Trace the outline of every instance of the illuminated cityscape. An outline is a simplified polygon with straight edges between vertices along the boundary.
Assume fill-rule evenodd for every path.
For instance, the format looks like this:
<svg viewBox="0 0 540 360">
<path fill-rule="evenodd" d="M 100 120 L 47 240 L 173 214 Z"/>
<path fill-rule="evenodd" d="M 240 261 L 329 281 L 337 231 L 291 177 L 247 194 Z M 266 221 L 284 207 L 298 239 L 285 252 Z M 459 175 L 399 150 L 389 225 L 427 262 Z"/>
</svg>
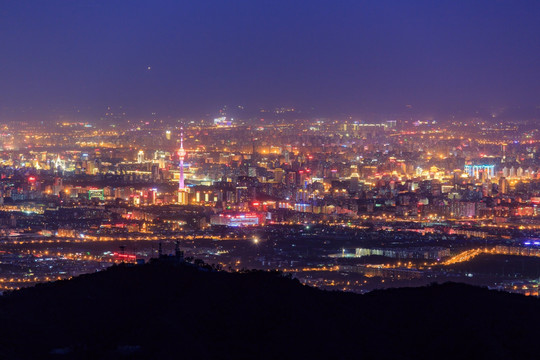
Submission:
<svg viewBox="0 0 540 360">
<path fill-rule="evenodd" d="M 503 261 L 501 255 L 523 257 L 535 264 L 540 245 L 540 183 L 538 150 L 540 138 L 534 122 L 488 124 L 483 121 L 463 123 L 442 121 L 412 124 L 407 120 L 372 122 L 350 119 L 299 119 L 283 122 L 278 108 L 265 121 L 239 120 L 224 125 L 211 119 L 164 124 L 157 120 L 122 124 L 58 122 L 52 126 L 3 125 L 1 197 L 3 262 L 12 268 L 2 280 L 3 289 L 13 289 L 43 281 L 94 271 L 125 260 L 121 253 L 146 261 L 157 255 L 159 244 L 170 249 L 177 240 L 186 254 L 229 269 L 251 268 L 291 272 L 303 282 L 320 287 L 362 292 L 381 287 L 443 282 L 449 279 L 537 295 L 537 267 L 517 273 L 500 271 L 495 274 L 469 270 L 466 264 L 478 261 L 470 252 L 495 263 Z"/>
<path fill-rule="evenodd" d="M 176 358 L 182 350 L 187 358 L 429 358 L 445 355 L 455 358 L 536 358 L 536 351 L 526 344 L 536 337 L 540 271 L 540 3 L 402 1 L 201 1 L 38 2 L 31 0 L 6 4 L 0 12 L 0 47 L 4 53 L 0 74 L 0 320 L 6 324 L 0 335 L 0 358 Z"/>
</svg>

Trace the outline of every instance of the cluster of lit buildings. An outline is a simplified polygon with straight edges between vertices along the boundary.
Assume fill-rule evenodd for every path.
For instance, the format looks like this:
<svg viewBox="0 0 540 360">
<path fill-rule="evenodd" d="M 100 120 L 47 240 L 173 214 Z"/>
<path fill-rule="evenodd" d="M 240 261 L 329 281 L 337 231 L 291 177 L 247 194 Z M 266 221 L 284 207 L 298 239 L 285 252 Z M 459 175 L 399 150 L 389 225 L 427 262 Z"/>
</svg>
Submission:
<svg viewBox="0 0 540 360">
<path fill-rule="evenodd" d="M 434 261 L 451 256 L 452 245 L 439 246 L 439 241 L 492 241 L 504 228 L 504 237 L 512 237 L 511 229 L 540 230 L 540 134 L 524 125 L 508 126 L 426 120 L 418 121 L 388 120 L 376 122 L 350 119 L 332 120 L 327 119 L 269 120 L 267 112 L 261 112 L 266 119 L 234 120 L 222 112 L 218 118 L 167 123 L 160 121 L 107 121 L 101 124 L 66 122 L 48 126 L 4 124 L 0 138 L 0 241 L 6 244 L 59 241 L 58 246 L 147 241 L 149 245 L 135 256 L 148 257 L 155 253 L 152 242 L 179 241 L 224 266 L 290 269 L 299 265 L 311 270 L 321 263 L 336 273 L 350 265 L 338 266 L 323 242 L 318 249 L 298 250 L 298 237 L 305 237 L 307 246 L 314 246 L 309 235 L 324 242 L 332 236 L 359 241 L 350 249 L 359 262 L 374 256 L 395 260 Z M 235 245 L 204 249 L 197 244 L 202 241 L 253 239 L 258 233 L 281 240 L 279 249 L 270 248 L 264 256 L 252 248 L 243 255 Z M 420 279 L 420 269 L 379 268 L 356 264 L 350 268 L 362 276 L 401 279 Z M 76 268 L 77 261 L 86 261 L 84 269 L 101 268 L 117 258 L 83 255 L 58 255 L 52 260 Z M 325 276 L 319 279 L 305 277 L 307 283 L 348 288 L 348 281 Z M 42 277 L 74 275 L 76 270 L 64 273 L 43 271 Z M 294 114 L 293 110 L 281 108 L 272 113 L 277 116 Z M 373 232 L 376 239 L 364 245 L 360 237 Z M 403 243 L 388 246 L 399 237 Z M 312 259 L 304 254 L 317 253 Z M 103 253 L 112 250 L 103 245 Z"/>
<path fill-rule="evenodd" d="M 82 123 L 60 123 L 56 129 L 11 129 L 6 125 L 0 157 L 0 202 L 48 202 L 57 206 L 121 205 L 126 207 L 179 205 L 209 208 L 217 215 L 226 211 L 260 213 L 274 221 L 300 218 L 320 220 L 342 218 L 355 220 L 364 216 L 399 218 L 433 217 L 498 219 L 525 214 L 536 217 L 535 199 L 539 196 L 539 175 L 538 144 L 534 134 L 514 140 L 503 139 L 499 142 L 467 137 L 471 129 L 432 121 L 405 122 L 396 120 L 373 123 L 359 121 L 301 120 L 289 123 L 244 123 L 222 116 L 209 123 L 188 122 L 182 127 L 146 122 L 111 127 Z M 58 139 L 66 139 L 67 143 L 59 147 Z"/>
</svg>

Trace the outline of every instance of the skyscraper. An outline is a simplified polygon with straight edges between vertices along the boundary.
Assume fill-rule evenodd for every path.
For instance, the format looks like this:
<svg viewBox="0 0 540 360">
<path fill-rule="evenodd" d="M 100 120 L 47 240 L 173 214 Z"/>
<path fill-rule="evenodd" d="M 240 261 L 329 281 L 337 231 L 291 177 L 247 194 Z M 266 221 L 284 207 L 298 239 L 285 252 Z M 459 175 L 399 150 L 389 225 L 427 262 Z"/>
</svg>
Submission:
<svg viewBox="0 0 540 360">
<path fill-rule="evenodd" d="M 143 163 L 145 160 L 144 152 L 143 150 L 139 150 L 138 154 L 137 155 L 137 162 L 139 163 Z"/>
</svg>

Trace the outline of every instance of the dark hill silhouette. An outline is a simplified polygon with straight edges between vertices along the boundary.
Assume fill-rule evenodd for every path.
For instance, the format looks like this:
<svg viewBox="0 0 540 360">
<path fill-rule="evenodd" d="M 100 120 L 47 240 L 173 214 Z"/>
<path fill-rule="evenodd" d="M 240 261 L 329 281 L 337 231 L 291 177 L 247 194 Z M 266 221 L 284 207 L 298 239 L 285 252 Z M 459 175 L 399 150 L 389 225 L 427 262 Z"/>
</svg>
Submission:
<svg viewBox="0 0 540 360">
<path fill-rule="evenodd" d="M 21 290 L 0 298 L 0 359 L 84 358 L 95 359 L 210 359 L 281 359 L 285 358 L 366 359 L 424 359 L 443 358 L 466 359 L 517 359 L 538 358 L 537 340 L 539 335 L 540 303 L 537 299 L 453 283 L 418 288 L 383 290 L 363 295 L 322 291 L 302 285 L 297 281 L 274 273 L 261 272 L 233 273 L 203 269 L 190 265 L 155 264 L 137 266 L 115 266 L 102 272 Z"/>
</svg>

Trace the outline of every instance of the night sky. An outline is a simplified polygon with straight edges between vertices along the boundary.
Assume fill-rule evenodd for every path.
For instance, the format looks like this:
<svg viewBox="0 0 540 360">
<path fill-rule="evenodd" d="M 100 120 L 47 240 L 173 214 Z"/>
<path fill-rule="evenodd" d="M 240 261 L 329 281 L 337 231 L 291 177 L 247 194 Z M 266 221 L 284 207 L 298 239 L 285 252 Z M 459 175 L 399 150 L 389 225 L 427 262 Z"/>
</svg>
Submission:
<svg viewBox="0 0 540 360">
<path fill-rule="evenodd" d="M 80 116 L 95 116 L 103 113 L 106 106 L 124 106 L 130 116 L 146 117 L 155 111 L 160 116 L 196 116 L 217 112 L 224 104 L 257 107 L 291 106 L 314 109 L 322 114 L 398 113 L 410 105 L 415 109 L 436 115 L 482 108 L 497 111 L 509 107 L 540 107 L 540 1 L 432 1 L 385 1 L 253 0 L 139 1 L 135 0 L 71 1 L 1 0 L 0 8 L 0 120 L 21 119 L 48 119 L 80 110 Z"/>
</svg>

